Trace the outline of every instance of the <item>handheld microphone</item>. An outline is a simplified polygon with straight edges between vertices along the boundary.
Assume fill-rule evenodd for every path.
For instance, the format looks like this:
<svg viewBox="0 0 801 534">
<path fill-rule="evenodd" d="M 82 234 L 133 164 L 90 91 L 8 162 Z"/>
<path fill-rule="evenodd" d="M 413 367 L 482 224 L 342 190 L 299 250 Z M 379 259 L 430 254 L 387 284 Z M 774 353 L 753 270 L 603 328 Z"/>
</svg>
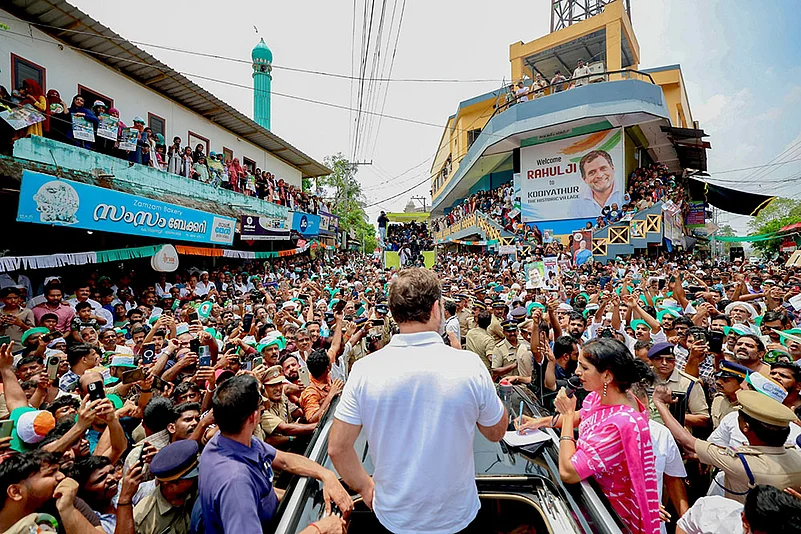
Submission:
<svg viewBox="0 0 801 534">
<path fill-rule="evenodd" d="M 583 389 L 582 383 L 579 378 L 575 374 L 567 380 L 567 384 L 565 387 L 565 391 L 568 397 L 573 397 L 576 391 Z"/>
</svg>

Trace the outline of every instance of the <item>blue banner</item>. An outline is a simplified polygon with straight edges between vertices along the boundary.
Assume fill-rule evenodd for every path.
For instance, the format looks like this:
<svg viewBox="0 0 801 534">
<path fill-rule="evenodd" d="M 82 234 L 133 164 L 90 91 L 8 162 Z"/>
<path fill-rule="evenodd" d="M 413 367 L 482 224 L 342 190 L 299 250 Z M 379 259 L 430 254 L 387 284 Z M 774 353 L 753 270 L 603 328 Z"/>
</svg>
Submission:
<svg viewBox="0 0 801 534">
<path fill-rule="evenodd" d="M 19 222 L 43 224 L 183 241 L 229 245 L 233 243 L 236 223 L 235 219 L 91 185 L 26 170 L 23 174 L 17 218 Z"/>
<path fill-rule="evenodd" d="M 292 229 L 304 236 L 317 236 L 320 232 L 320 216 L 301 212 L 294 211 L 292 217 Z"/>
</svg>

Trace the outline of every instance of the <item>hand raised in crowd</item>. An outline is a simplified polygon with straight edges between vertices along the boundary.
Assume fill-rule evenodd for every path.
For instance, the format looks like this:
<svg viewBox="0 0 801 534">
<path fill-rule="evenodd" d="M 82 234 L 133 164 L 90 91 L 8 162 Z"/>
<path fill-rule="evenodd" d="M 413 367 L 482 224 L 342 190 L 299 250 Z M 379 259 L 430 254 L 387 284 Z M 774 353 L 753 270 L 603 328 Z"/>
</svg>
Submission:
<svg viewBox="0 0 801 534">
<path fill-rule="evenodd" d="M 4 344 L 0 346 L 0 368 L 9 367 L 13 367 L 14 362 L 14 358 L 11 344 Z"/>
<path fill-rule="evenodd" d="M 6 437 L 0 438 L 0 455 L 9 451 L 11 446 L 11 436 Z"/>
<path fill-rule="evenodd" d="M 344 381 L 337 379 L 332 381 L 328 395 L 328 397 L 333 398 L 337 395 L 341 393 L 344 387 Z"/>
<path fill-rule="evenodd" d="M 150 464 L 152 460 L 158 452 L 158 449 L 153 445 L 149 443 L 145 443 L 143 447 L 142 452 L 141 458 L 145 463 Z"/>
<path fill-rule="evenodd" d="M 59 482 L 54 491 L 53 496 L 56 502 L 56 508 L 61 513 L 66 513 L 69 509 L 74 507 L 74 500 L 77 494 L 79 487 L 78 483 L 73 478 L 65 478 Z"/>
<path fill-rule="evenodd" d="M 118 502 L 123 503 L 131 503 L 139 488 L 140 484 L 144 481 L 145 469 L 144 463 L 140 460 L 139 462 L 135 463 L 131 469 L 124 475 L 122 482 Z"/>
<path fill-rule="evenodd" d="M 78 413 L 77 423 L 79 427 L 87 429 L 93 424 L 98 415 L 98 407 L 104 399 L 97 399 L 90 402 L 87 394 L 81 401 Z"/>
</svg>

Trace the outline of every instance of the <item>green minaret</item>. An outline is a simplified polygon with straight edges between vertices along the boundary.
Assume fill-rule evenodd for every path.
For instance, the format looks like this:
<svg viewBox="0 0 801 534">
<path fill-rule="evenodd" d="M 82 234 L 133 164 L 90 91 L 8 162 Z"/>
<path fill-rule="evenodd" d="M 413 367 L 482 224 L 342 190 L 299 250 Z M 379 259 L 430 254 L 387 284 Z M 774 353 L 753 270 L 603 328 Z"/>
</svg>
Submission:
<svg viewBox="0 0 801 534">
<path fill-rule="evenodd" d="M 269 130 L 270 129 L 271 109 L 271 79 L 272 61 L 273 57 L 271 51 L 262 38 L 252 51 L 252 62 L 254 85 L 254 120 L 260 125 Z"/>
</svg>

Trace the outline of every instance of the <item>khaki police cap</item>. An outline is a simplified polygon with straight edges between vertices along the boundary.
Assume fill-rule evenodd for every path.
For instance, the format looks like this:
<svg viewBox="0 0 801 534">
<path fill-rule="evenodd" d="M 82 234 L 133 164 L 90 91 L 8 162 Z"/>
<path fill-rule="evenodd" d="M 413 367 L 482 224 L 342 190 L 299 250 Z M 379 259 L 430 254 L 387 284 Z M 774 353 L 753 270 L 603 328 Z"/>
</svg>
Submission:
<svg viewBox="0 0 801 534">
<path fill-rule="evenodd" d="M 748 390 L 742 390 L 737 392 L 737 399 L 741 405 L 741 408 L 744 413 L 763 423 L 780 427 L 788 427 L 790 423 L 796 419 L 794 412 L 786 406 L 760 392 Z"/>
<path fill-rule="evenodd" d="M 264 383 L 268 385 L 274 385 L 284 382 L 284 377 L 282 367 L 278 364 L 267 369 L 267 371 L 264 379 Z"/>
</svg>

